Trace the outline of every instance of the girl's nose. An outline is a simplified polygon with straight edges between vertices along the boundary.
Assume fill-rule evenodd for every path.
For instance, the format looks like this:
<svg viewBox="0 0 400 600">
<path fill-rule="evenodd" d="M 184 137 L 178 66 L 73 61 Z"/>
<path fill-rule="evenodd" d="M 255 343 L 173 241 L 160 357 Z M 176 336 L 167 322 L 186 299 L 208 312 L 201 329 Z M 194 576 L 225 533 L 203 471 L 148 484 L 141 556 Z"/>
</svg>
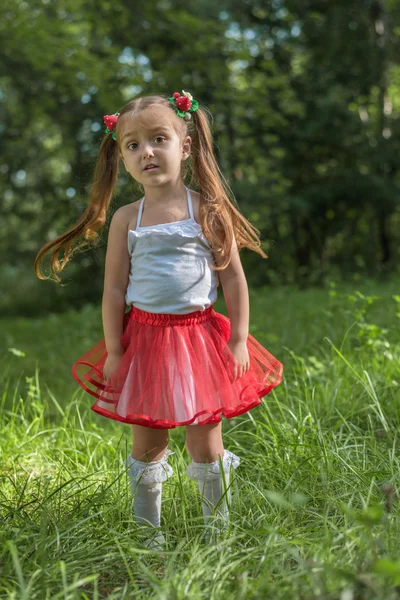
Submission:
<svg viewBox="0 0 400 600">
<path fill-rule="evenodd" d="M 144 158 L 153 157 L 154 155 L 153 150 L 151 146 L 152 145 L 146 145 L 143 150 L 143 154 Z"/>
</svg>

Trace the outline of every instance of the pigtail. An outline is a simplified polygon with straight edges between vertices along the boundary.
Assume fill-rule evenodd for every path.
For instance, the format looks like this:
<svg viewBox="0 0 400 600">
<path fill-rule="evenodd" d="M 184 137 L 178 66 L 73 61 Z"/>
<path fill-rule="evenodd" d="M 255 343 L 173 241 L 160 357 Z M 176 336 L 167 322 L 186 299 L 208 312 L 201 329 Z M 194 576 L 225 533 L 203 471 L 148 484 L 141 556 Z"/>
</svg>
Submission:
<svg viewBox="0 0 400 600">
<path fill-rule="evenodd" d="M 239 250 L 245 247 L 258 253 L 264 258 L 268 258 L 261 248 L 260 231 L 243 216 L 238 209 L 236 200 L 228 183 L 219 168 L 213 149 L 213 139 L 206 110 L 200 106 L 192 115 L 193 122 L 192 143 L 192 162 L 193 174 L 204 203 L 201 207 L 201 222 L 204 233 L 214 251 L 216 251 L 224 258 L 223 265 L 212 267 L 216 270 L 222 270 L 229 264 L 233 238 L 234 236 Z"/>
<path fill-rule="evenodd" d="M 40 264 L 44 256 L 49 250 L 53 249 L 51 256 L 51 271 L 56 281 L 61 282 L 55 271 L 59 272 L 64 268 L 75 253 L 87 245 L 94 245 L 100 240 L 97 231 L 104 226 L 118 175 L 118 147 L 110 132 L 103 138 L 100 148 L 91 183 L 89 187 L 89 204 L 85 211 L 75 225 L 68 231 L 42 247 L 36 256 L 34 266 L 35 273 L 39 279 L 48 279 L 52 277 L 44 277 L 40 271 Z M 72 248 L 73 241 L 80 236 L 84 237 L 83 241 Z M 58 255 L 63 248 L 64 256 L 60 262 Z"/>
<path fill-rule="evenodd" d="M 191 179 L 198 187 L 202 200 L 200 208 L 201 224 L 205 235 L 214 251 L 219 253 L 223 259 L 222 266 L 211 266 L 216 270 L 222 270 L 229 264 L 233 238 L 239 249 L 246 247 L 258 253 L 264 258 L 269 258 L 260 248 L 259 230 L 254 226 L 240 213 L 233 193 L 220 170 L 213 151 L 213 140 L 208 118 L 208 110 L 200 105 L 191 115 L 190 121 L 175 116 L 177 129 L 182 135 L 190 134 L 192 138 L 191 167 Z M 89 188 L 89 205 L 75 225 L 65 233 L 42 247 L 36 257 L 34 265 L 35 274 L 41 279 L 50 279 L 40 273 L 40 264 L 45 254 L 51 249 L 51 271 L 56 281 L 61 282 L 56 273 L 62 270 L 77 251 L 87 245 L 96 243 L 99 239 L 97 232 L 105 223 L 118 174 L 119 150 L 118 143 L 109 132 L 102 140 L 92 182 Z M 174 107 L 166 96 L 145 96 L 131 101 L 119 112 L 118 124 L 125 113 L 138 114 L 148 106 L 162 105 L 174 111 Z M 84 240 L 72 248 L 73 241 L 82 235 Z M 60 261 L 57 254 L 64 249 L 64 258 Z M 182 171 L 184 178 L 187 165 Z"/>
</svg>

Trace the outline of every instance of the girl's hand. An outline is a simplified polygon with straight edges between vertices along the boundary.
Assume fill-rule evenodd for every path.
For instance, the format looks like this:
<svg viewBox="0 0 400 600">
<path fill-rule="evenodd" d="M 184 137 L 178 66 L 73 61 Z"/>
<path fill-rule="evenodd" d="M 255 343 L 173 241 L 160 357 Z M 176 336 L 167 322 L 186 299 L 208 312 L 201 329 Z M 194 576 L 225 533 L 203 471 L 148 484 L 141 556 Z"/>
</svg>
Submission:
<svg viewBox="0 0 400 600">
<path fill-rule="evenodd" d="M 233 364 L 234 377 L 236 378 L 240 377 L 249 370 L 250 366 L 250 362 L 248 350 L 246 341 L 240 341 L 236 342 L 229 339 L 227 346 L 230 350 L 232 352 L 234 361 Z"/>
<path fill-rule="evenodd" d="M 111 379 L 110 378 L 118 366 L 125 352 L 121 351 L 117 351 L 109 353 L 104 364 L 103 373 L 105 380 Z"/>
</svg>

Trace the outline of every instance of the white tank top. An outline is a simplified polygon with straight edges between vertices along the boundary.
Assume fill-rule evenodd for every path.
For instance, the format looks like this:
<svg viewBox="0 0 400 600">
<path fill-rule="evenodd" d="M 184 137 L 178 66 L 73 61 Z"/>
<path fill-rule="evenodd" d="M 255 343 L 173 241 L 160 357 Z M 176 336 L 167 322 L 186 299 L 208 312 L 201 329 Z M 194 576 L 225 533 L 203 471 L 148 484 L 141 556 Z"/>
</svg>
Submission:
<svg viewBox="0 0 400 600">
<path fill-rule="evenodd" d="M 183 314 L 206 309 L 216 301 L 219 282 L 218 274 L 210 268 L 210 264 L 216 264 L 208 241 L 203 234 L 201 225 L 194 219 L 192 201 L 189 189 L 185 185 L 187 193 L 187 199 L 190 218 L 184 220 L 144 227 L 140 226 L 145 197 L 141 198 L 136 229 L 128 231 L 128 249 L 131 259 L 129 281 L 125 299 L 127 305 L 132 305 L 144 311 L 156 313 Z"/>
</svg>

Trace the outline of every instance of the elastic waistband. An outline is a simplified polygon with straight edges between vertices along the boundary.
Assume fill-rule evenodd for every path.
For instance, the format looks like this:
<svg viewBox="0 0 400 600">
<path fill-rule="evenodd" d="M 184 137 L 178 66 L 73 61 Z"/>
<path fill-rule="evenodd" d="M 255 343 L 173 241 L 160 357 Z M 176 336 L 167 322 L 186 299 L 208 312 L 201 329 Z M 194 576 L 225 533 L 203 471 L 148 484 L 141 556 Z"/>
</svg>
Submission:
<svg viewBox="0 0 400 600">
<path fill-rule="evenodd" d="M 184 314 L 152 313 L 139 309 L 132 305 L 129 313 L 131 318 L 136 321 L 145 324 L 167 326 L 185 326 L 200 323 L 212 318 L 215 314 L 215 312 L 212 305 L 206 309 Z"/>
</svg>

